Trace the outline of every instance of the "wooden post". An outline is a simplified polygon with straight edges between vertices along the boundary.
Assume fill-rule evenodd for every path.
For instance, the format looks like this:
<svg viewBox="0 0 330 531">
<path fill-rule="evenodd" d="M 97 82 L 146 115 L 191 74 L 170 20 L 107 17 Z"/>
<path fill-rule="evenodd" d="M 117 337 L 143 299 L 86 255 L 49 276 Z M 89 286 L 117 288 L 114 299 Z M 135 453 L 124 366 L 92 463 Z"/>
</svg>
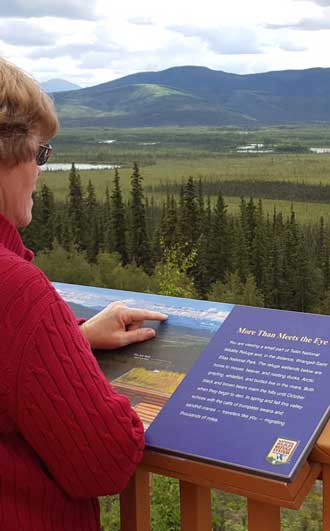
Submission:
<svg viewBox="0 0 330 531">
<path fill-rule="evenodd" d="M 323 531 L 330 531 L 330 465 L 326 464 L 323 464 L 322 467 L 323 490 Z"/>
<path fill-rule="evenodd" d="M 181 531 L 212 531 L 211 497 L 211 492 L 209 488 L 203 487 L 181 480 L 180 483 L 180 496 L 181 518 Z"/>
<path fill-rule="evenodd" d="M 135 474 L 131 479 L 126 488 L 120 497 L 120 505 L 121 531 L 151 531 L 150 518 L 150 475 L 148 471 L 142 468 L 138 468 Z"/>
<path fill-rule="evenodd" d="M 254 500 L 248 499 L 248 531 L 280 531 L 281 527 L 280 516 L 280 507 L 274 505 L 258 502 Z"/>
</svg>

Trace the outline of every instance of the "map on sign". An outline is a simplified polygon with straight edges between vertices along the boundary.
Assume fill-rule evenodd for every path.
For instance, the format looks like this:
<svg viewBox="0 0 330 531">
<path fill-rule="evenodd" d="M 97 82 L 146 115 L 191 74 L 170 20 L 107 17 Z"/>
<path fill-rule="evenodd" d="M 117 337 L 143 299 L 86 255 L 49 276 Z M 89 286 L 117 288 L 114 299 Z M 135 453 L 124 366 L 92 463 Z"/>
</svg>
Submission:
<svg viewBox="0 0 330 531">
<path fill-rule="evenodd" d="M 56 289 L 69 305 L 77 317 L 89 318 L 112 302 L 121 301 L 131 307 L 137 307 L 162 312 L 168 314 L 168 319 L 165 323 L 148 322 L 146 326 L 155 328 L 157 332 L 156 338 L 146 342 L 136 344 L 113 351 L 96 351 L 95 355 L 103 372 L 116 390 L 128 396 L 133 406 L 138 412 L 146 428 L 152 422 L 229 314 L 234 305 L 214 302 L 163 296 L 66 284 L 53 283 Z"/>
</svg>

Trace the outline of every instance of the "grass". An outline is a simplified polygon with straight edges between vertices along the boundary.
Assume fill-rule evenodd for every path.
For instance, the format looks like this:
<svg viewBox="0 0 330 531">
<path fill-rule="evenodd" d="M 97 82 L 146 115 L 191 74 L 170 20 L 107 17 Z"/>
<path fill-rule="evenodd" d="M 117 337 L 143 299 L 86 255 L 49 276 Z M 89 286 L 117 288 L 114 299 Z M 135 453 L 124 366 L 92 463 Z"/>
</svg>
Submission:
<svg viewBox="0 0 330 531">
<path fill-rule="evenodd" d="M 292 156 L 278 155 L 279 159 L 272 163 L 270 158 L 262 160 L 266 157 L 247 157 L 244 161 L 242 157 L 224 157 L 220 159 L 204 159 L 197 161 L 163 161 L 159 164 L 141 168 L 145 186 L 154 186 L 162 182 L 179 181 L 185 181 L 191 175 L 198 178 L 217 181 L 234 179 L 257 180 L 288 180 L 315 184 L 324 183 L 330 183 L 330 156 L 326 155 L 313 156 Z M 309 223 L 318 222 L 321 215 L 326 220 L 330 220 L 330 207 L 325 203 L 294 202 L 281 200 L 263 199 L 265 212 L 273 213 L 274 209 L 288 215 L 293 207 L 300 222 Z M 98 199 L 104 199 L 106 186 L 111 190 L 112 182 L 114 174 L 113 170 L 91 170 L 80 172 L 82 183 L 86 188 L 89 178 L 94 183 Z M 59 171 L 61 172 L 44 172 L 39 180 L 39 187 L 45 182 L 53 191 L 58 199 L 65 199 L 68 191 L 68 180 L 69 172 Z M 130 187 L 130 176 L 132 172 L 130 168 L 122 168 L 120 172 L 121 184 L 124 196 L 128 198 Z M 238 212 L 240 197 L 224 197 L 230 213 Z M 148 196 L 154 195 L 155 202 L 160 204 L 165 197 L 165 193 L 157 193 L 149 192 Z"/>
<path fill-rule="evenodd" d="M 151 187 L 151 192 L 147 195 L 154 195 L 156 204 L 162 201 L 164 194 L 154 193 L 153 188 L 161 183 L 186 181 L 189 176 L 199 179 L 218 182 L 225 180 L 285 181 L 312 184 L 330 184 L 330 154 L 298 153 L 236 154 L 236 147 L 250 143 L 262 143 L 268 146 L 297 144 L 305 148 L 330 146 L 330 125 L 309 126 L 303 127 L 287 127 L 261 128 L 247 131 L 231 127 L 179 127 L 116 129 L 106 127 L 102 128 L 64 129 L 54 141 L 54 162 L 73 162 L 116 163 L 121 166 L 120 173 L 122 190 L 125 197 L 129 197 L 131 168 L 135 160 L 139 164 L 145 187 Z M 318 221 L 321 215 L 329 220 L 329 209 L 326 203 L 320 204 L 274 200 L 267 199 L 262 201 L 266 211 L 272 213 L 274 208 L 289 214 L 292 205 L 299 220 L 306 223 Z M 111 188 L 114 172 L 109 170 L 80 171 L 83 184 L 87 185 L 89 178 L 93 182 L 98 199 L 104 198 L 106 186 Z M 55 193 L 56 198 L 63 200 L 67 196 L 69 172 L 43 172 L 39 185 L 46 182 Z M 239 198 L 227 196 L 228 211 L 233 212 L 238 210 Z M 113 144 L 100 144 L 101 140 L 115 139 Z"/>
<path fill-rule="evenodd" d="M 212 181 L 233 180 L 272 180 L 281 181 L 302 182 L 311 184 L 330 183 L 330 154 L 318 155 L 265 155 L 261 156 L 241 155 L 227 155 L 189 160 L 189 155 L 187 151 L 186 158 L 181 160 L 161 159 L 156 164 L 145 166 L 141 164 L 140 169 L 144 179 L 145 186 L 155 186 L 161 182 L 184 181 L 190 176 Z M 80 172 L 83 182 L 87 183 L 90 177 L 97 189 L 103 195 L 106 185 L 110 184 L 113 178 L 113 170 L 90 170 L 86 172 Z M 41 178 L 48 184 L 59 197 L 67 187 L 69 171 L 65 172 L 50 172 L 44 171 Z M 131 167 L 122 167 L 120 171 L 122 189 L 126 194 L 129 189 L 130 183 Z M 109 157 L 108 163 L 116 162 Z M 76 156 L 75 162 L 79 161 L 80 157 Z M 112 144 L 108 148 L 111 153 Z"/>
</svg>

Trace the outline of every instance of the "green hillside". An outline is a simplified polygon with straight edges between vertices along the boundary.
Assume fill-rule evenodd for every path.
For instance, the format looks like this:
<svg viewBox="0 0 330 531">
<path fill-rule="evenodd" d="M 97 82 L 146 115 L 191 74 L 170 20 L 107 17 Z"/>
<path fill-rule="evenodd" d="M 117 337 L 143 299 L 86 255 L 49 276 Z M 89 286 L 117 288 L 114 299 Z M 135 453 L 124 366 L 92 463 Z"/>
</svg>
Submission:
<svg viewBox="0 0 330 531">
<path fill-rule="evenodd" d="M 205 123 L 217 125 L 219 121 L 224 125 L 239 125 L 243 123 L 247 124 L 252 120 L 237 113 L 225 109 L 219 104 L 211 106 L 209 102 L 198 95 L 174 88 L 157 84 L 140 83 L 115 87 L 103 85 L 89 89 L 55 94 L 55 100 L 58 112 L 63 126 L 106 126 L 110 124 L 114 127 L 135 127 L 167 125 L 201 125 Z"/>
<path fill-rule="evenodd" d="M 63 126 L 101 126 L 126 127 L 165 126 L 173 125 L 186 126 L 206 125 L 221 126 L 235 125 L 246 126 L 297 123 L 330 123 L 330 69 L 317 68 L 305 70 L 294 70 L 245 75 L 230 74 L 201 67 L 175 67 L 163 71 L 139 73 L 89 88 L 53 94 Z"/>
</svg>

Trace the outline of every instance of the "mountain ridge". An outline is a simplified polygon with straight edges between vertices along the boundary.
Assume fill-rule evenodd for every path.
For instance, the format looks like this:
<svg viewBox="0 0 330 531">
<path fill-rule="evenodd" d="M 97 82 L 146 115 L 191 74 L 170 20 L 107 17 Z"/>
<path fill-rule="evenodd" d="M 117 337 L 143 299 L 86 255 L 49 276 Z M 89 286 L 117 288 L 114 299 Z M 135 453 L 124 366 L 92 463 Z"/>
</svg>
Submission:
<svg viewBox="0 0 330 531">
<path fill-rule="evenodd" d="M 330 122 L 330 68 L 314 68 L 303 70 L 287 70 L 253 74 L 232 74 L 203 67 L 184 66 L 170 68 L 160 71 L 134 73 L 118 79 L 82 89 L 54 94 L 54 99 L 63 125 L 104 125 L 123 127 L 176 125 L 232 125 L 236 126 L 263 125 L 315 122 Z"/>
<path fill-rule="evenodd" d="M 59 92 L 75 90 L 79 90 L 81 88 L 79 85 L 75 84 L 63 79 L 58 78 L 54 78 L 48 80 L 44 82 L 41 82 L 40 85 L 44 91 L 48 93 Z"/>
</svg>

